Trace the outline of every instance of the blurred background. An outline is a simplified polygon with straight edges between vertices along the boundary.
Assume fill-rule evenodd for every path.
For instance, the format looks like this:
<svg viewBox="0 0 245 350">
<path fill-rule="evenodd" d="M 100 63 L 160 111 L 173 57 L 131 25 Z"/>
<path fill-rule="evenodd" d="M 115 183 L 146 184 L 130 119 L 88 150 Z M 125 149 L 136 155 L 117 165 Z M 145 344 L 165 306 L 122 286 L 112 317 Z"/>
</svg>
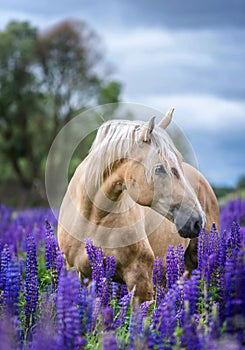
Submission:
<svg viewBox="0 0 245 350">
<path fill-rule="evenodd" d="M 45 162 L 51 144 L 60 129 L 79 112 L 100 104 L 123 101 L 143 104 L 164 112 L 175 106 L 175 121 L 189 139 L 196 153 L 199 168 L 208 179 L 221 200 L 238 193 L 245 195 L 245 164 L 244 160 L 245 142 L 245 2 L 241 0 L 222 0 L 199 2 L 193 0 L 177 1 L 115 0 L 94 1 L 82 0 L 33 2 L 29 0 L 1 0 L 0 9 L 0 201 L 17 207 L 23 206 L 46 205 L 44 181 Z M 87 153 L 95 133 L 84 139 L 77 152 L 77 157 L 71 167 L 70 176 L 76 165 Z"/>
</svg>

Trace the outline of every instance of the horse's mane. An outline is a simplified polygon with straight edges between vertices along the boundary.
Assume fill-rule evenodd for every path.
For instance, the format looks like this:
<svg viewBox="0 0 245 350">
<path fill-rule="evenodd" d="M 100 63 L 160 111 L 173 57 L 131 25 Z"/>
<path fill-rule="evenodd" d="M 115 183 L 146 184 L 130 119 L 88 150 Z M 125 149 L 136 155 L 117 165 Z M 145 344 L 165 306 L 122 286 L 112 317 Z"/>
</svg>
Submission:
<svg viewBox="0 0 245 350">
<path fill-rule="evenodd" d="M 103 123 L 98 130 L 97 134 L 84 165 L 83 172 L 86 179 L 93 179 L 94 184 L 99 184 L 103 181 L 103 176 L 106 170 L 110 171 L 114 162 L 123 159 L 129 158 L 135 145 L 139 142 L 141 133 L 146 122 L 141 121 L 113 120 Z M 181 155 L 176 148 L 167 132 L 163 129 L 157 126 L 155 126 L 151 135 L 151 144 L 162 157 L 164 160 L 171 159 L 175 162 L 176 166 L 178 163 L 178 159 L 182 159 Z M 168 169 L 168 162 L 166 162 L 167 170 L 170 174 L 172 174 L 169 167 Z"/>
</svg>

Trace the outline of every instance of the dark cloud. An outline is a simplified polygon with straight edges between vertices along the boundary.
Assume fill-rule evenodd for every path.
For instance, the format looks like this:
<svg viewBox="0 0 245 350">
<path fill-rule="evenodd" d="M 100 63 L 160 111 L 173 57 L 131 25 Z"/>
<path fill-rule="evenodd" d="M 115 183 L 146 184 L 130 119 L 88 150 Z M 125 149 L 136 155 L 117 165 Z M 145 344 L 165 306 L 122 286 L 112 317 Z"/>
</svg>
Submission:
<svg viewBox="0 0 245 350">
<path fill-rule="evenodd" d="M 121 64 L 119 67 L 123 77 L 131 83 L 127 85 L 127 91 L 129 95 L 138 95 L 146 94 L 148 90 L 153 94 L 158 94 L 167 95 L 188 93 L 198 95 L 204 94 L 213 95 L 227 99 L 238 100 L 244 100 L 245 94 L 245 85 L 242 77 L 245 77 L 245 67 L 244 63 L 245 51 L 245 30 L 234 30 L 230 31 L 226 30 L 218 33 L 207 34 L 198 32 L 191 34 L 190 32 L 174 39 L 174 44 L 166 47 L 158 48 L 153 48 L 143 51 L 131 48 L 126 52 L 121 51 L 118 55 L 121 59 Z"/>
<path fill-rule="evenodd" d="M 136 0 L 132 1 L 126 0 L 103 0 L 105 1 L 96 0 L 92 1 L 88 0 L 71 0 L 49 1 L 45 0 L 37 2 L 26 0 L 21 1 L 17 0 L 1 0 L 1 10 L 8 10 L 11 8 L 13 12 L 24 12 L 29 15 L 38 13 L 50 18 L 61 15 L 72 16 L 78 16 L 82 18 L 93 19 L 107 27 L 111 25 L 133 27 L 142 25 L 147 26 L 160 26 L 179 29 L 179 28 L 240 27 L 245 27 L 245 0 L 208 0 L 204 1 L 188 0 L 183 1 L 177 0 L 166 1 L 162 0 L 148 1 L 150 0 Z"/>
<path fill-rule="evenodd" d="M 127 21 L 131 24 L 144 23 L 144 25 L 156 26 L 160 25 L 165 27 L 176 28 L 184 28 L 231 27 L 245 27 L 245 4 L 244 0 L 208 0 L 204 1 L 188 0 L 183 1 L 177 0 L 166 1 L 160 0 L 153 1 L 151 2 L 147 0 L 136 0 L 134 1 L 128 1 L 128 14 Z"/>
</svg>

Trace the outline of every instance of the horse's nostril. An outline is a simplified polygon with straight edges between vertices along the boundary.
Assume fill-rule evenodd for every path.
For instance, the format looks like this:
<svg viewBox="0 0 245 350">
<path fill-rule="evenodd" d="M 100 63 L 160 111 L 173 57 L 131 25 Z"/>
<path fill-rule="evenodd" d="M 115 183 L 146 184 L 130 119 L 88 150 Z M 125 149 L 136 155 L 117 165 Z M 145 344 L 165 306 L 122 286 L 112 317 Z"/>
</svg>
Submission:
<svg viewBox="0 0 245 350">
<path fill-rule="evenodd" d="M 201 220 L 197 220 L 197 222 L 196 220 L 193 226 L 193 232 L 196 233 L 200 233 L 202 226 L 202 221 Z"/>
</svg>

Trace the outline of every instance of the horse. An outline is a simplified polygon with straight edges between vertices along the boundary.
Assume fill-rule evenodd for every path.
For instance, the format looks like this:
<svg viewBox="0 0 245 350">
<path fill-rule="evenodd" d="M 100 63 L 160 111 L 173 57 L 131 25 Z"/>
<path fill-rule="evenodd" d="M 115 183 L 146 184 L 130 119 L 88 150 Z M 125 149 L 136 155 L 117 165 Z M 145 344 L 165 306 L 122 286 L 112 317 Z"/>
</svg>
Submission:
<svg viewBox="0 0 245 350">
<path fill-rule="evenodd" d="M 207 190 L 200 190 L 199 179 L 195 184 L 194 177 L 196 170 L 183 162 L 181 155 L 177 150 L 166 130 L 172 119 L 173 109 L 170 109 L 160 123 L 156 125 L 154 115 L 148 122 L 121 120 L 112 120 L 101 125 L 88 155 L 77 168 L 69 184 L 61 206 L 58 222 L 58 241 L 60 248 L 64 253 L 68 267 L 75 267 L 82 278 L 91 278 L 91 269 L 85 247 L 86 238 L 92 239 L 94 245 L 102 248 L 105 256 L 115 256 L 116 268 L 114 280 L 126 284 L 129 291 L 134 288 L 136 296 L 140 302 L 153 299 L 153 288 L 152 281 L 154 260 L 156 256 L 164 257 L 168 245 L 182 243 L 186 250 L 186 267 L 192 269 L 195 264 L 195 241 L 206 222 L 204 201 L 208 203 L 210 191 L 215 208 L 215 199 L 209 186 Z M 207 187 L 207 181 L 198 173 L 199 178 Z M 202 206 L 198 198 L 203 195 Z M 208 213 L 208 224 L 212 213 Z M 189 181 L 193 182 L 192 187 Z"/>
</svg>

